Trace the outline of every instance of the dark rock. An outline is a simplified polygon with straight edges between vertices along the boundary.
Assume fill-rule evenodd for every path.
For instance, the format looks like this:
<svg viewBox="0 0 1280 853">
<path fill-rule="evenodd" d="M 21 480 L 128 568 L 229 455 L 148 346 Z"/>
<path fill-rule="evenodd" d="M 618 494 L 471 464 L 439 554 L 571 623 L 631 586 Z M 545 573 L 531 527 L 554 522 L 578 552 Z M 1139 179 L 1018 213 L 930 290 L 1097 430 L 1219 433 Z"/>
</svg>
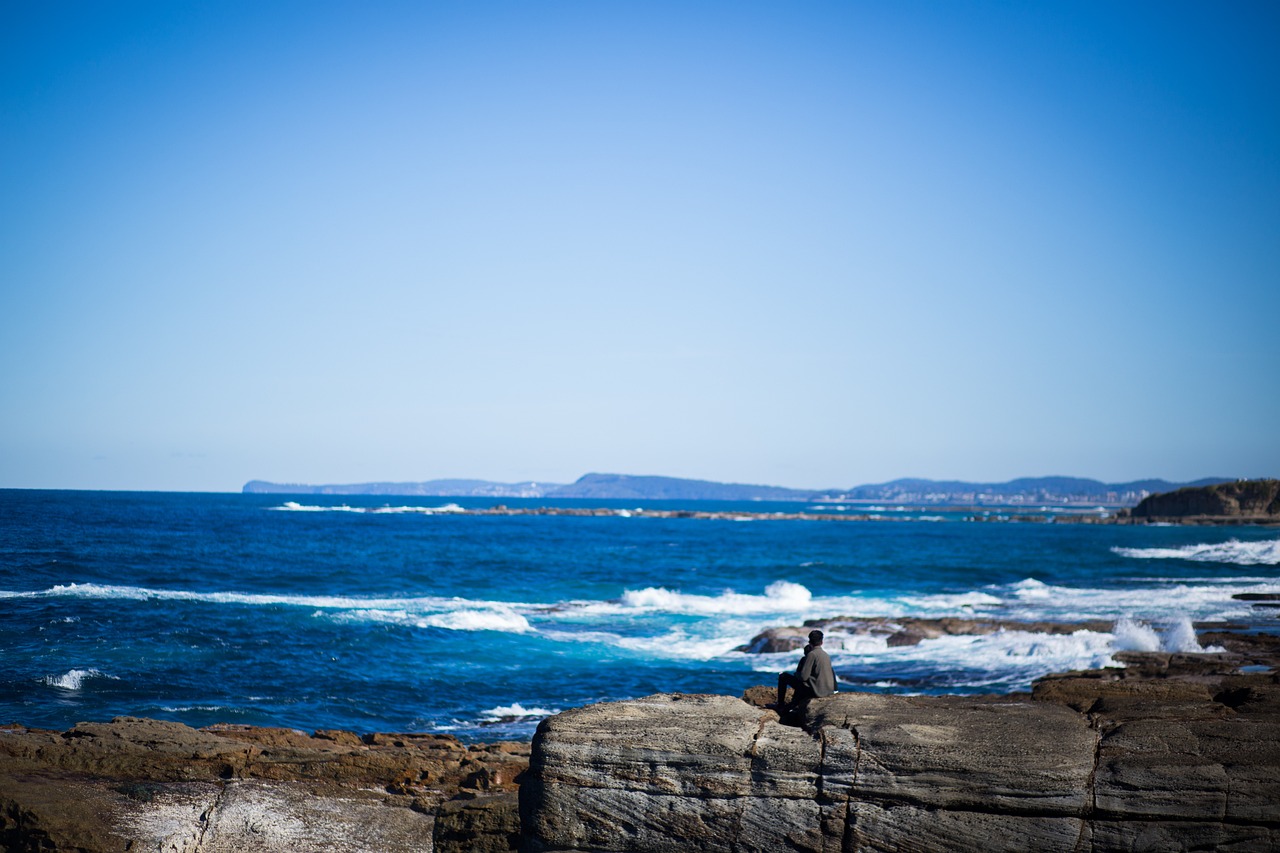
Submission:
<svg viewBox="0 0 1280 853">
<path fill-rule="evenodd" d="M 442 804 L 436 812 L 433 839 L 435 853 L 505 853 L 518 849 L 520 842 L 520 820 L 517 794 L 513 792 L 471 799 L 453 800 Z"/>
<path fill-rule="evenodd" d="M 1129 512 L 1129 516 L 1136 519 L 1157 520 L 1183 520 L 1187 519 L 1280 521 L 1280 480 L 1263 479 L 1236 481 L 1198 487 L 1190 487 L 1148 496 Z"/>
<path fill-rule="evenodd" d="M 1092 620 L 1073 623 L 1033 622 L 987 619 L 890 617 L 842 617 L 808 620 L 801 626 L 774 627 L 762 632 L 736 651 L 754 654 L 781 653 L 799 650 L 806 644 L 809 631 L 817 627 L 828 633 L 825 646 L 836 651 L 842 647 L 842 635 L 882 637 L 889 647 L 914 646 L 925 640 L 954 635 L 981 635 L 1004 631 L 1021 631 L 1052 634 L 1067 634 L 1082 630 L 1105 632 L 1112 629 L 1112 622 Z"/>
</svg>

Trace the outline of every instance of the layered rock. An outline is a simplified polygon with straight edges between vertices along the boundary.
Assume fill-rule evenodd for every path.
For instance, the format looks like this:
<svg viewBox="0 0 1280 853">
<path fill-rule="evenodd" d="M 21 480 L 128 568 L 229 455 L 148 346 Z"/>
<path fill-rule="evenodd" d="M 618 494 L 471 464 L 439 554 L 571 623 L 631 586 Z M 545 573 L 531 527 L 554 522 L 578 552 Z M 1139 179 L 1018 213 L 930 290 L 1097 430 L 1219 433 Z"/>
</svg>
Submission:
<svg viewBox="0 0 1280 853">
<path fill-rule="evenodd" d="M 531 766 L 520 793 L 526 849 L 541 851 L 616 850 L 796 851 L 995 850 L 1275 849 L 1280 842 L 1280 676 L 1236 671 L 1245 660 L 1229 653 L 1206 663 L 1194 655 L 1130 655 L 1131 668 L 1061 675 L 1040 682 L 1034 694 L 1007 698 L 911 697 L 850 693 L 812 702 L 802 728 L 782 725 L 774 712 L 725 696 L 662 695 L 577 709 L 545 721 L 535 738 Z"/>
<path fill-rule="evenodd" d="M 513 797 L 516 776 L 527 766 L 528 744 L 503 743 L 470 748 L 451 737 L 427 735 L 369 735 L 324 731 L 309 736 L 293 730 L 230 726 L 196 730 L 177 723 L 124 717 L 105 723 L 83 723 L 64 733 L 10 726 L 0 729 L 0 849 L 15 851 L 116 851 L 161 850 L 173 853 L 218 853 L 222 851 L 439 851 L 479 849 L 496 835 L 505 850 L 519 827 Z M 473 820 L 457 821 L 455 802 L 466 802 Z M 436 814 L 443 809 L 450 814 L 437 825 Z M 487 820 L 473 819 L 488 808 Z"/>
</svg>

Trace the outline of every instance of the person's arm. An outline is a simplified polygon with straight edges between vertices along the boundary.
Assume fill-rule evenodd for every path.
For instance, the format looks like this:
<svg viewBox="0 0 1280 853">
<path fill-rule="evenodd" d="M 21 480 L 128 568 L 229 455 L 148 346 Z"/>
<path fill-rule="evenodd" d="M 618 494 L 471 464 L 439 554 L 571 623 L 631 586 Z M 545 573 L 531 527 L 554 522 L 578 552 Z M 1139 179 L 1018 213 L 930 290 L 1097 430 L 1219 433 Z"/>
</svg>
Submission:
<svg viewBox="0 0 1280 853">
<path fill-rule="evenodd" d="M 797 677 L 804 683 L 809 684 L 814 677 L 816 672 L 816 655 L 809 651 L 802 659 L 798 665 L 796 673 Z"/>
</svg>

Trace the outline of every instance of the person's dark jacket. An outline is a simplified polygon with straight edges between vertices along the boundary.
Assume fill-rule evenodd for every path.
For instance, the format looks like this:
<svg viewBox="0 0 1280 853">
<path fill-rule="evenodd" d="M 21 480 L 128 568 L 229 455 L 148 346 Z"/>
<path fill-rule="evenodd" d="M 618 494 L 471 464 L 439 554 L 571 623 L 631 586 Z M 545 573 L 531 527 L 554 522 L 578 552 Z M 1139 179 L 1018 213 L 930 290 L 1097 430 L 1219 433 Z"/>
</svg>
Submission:
<svg viewBox="0 0 1280 853">
<path fill-rule="evenodd" d="M 819 646 L 815 646 L 806 653 L 797 667 L 796 675 L 812 692 L 814 696 L 819 698 L 829 696 L 836 692 L 836 681 L 830 659 L 826 652 Z"/>
</svg>

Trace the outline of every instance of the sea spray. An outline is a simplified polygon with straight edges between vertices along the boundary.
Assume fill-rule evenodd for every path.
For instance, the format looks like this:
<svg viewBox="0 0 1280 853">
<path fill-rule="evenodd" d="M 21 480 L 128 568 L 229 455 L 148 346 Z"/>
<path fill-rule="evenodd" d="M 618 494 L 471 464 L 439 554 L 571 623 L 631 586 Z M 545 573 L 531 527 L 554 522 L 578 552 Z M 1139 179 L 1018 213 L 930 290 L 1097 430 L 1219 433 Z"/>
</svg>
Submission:
<svg viewBox="0 0 1280 853">
<path fill-rule="evenodd" d="M 1150 625 L 1125 617 L 1117 620 L 1113 630 L 1115 650 L 1120 651 L 1156 652 L 1161 650 L 1161 641 L 1159 635 Z"/>
</svg>

